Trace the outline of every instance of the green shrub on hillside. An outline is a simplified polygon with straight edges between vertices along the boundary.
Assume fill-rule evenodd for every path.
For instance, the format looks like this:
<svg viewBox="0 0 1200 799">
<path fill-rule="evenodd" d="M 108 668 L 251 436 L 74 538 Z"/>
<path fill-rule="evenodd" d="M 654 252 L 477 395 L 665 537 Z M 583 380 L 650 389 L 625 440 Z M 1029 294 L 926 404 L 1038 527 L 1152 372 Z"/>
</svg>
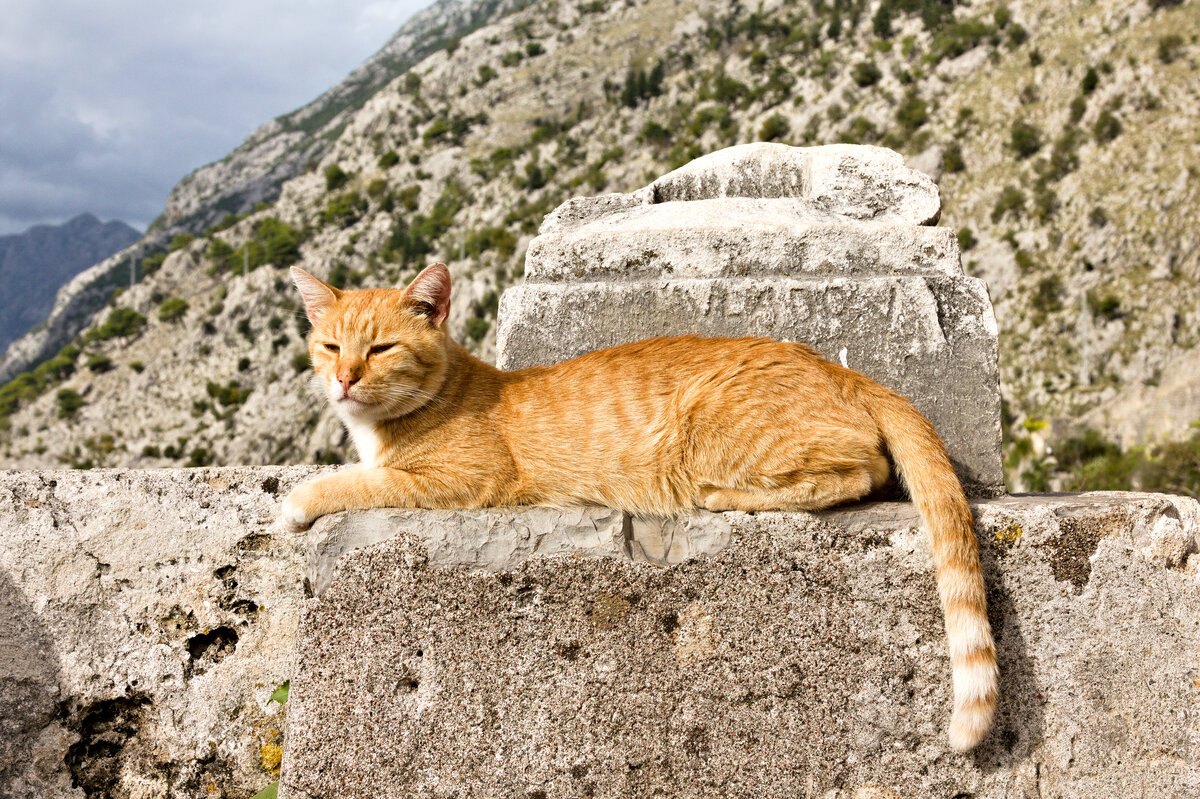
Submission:
<svg viewBox="0 0 1200 799">
<path fill-rule="evenodd" d="M 1023 120 L 1013 121 L 1010 131 L 1009 147 L 1022 159 L 1028 158 L 1040 150 L 1042 145 L 1041 132 L 1035 125 Z"/>
<path fill-rule="evenodd" d="M 960 144 L 956 141 L 950 143 L 946 148 L 943 154 L 943 167 L 946 172 L 950 174 L 954 174 L 964 171 L 965 167 L 965 163 Z"/>
<path fill-rule="evenodd" d="M 627 72 L 623 88 L 620 97 L 621 104 L 631 108 L 635 107 L 642 101 L 658 96 L 662 93 L 662 85 L 665 75 L 665 68 L 663 63 L 660 59 L 648 73 L 645 69 L 636 70 L 631 67 Z"/>
<path fill-rule="evenodd" d="M 852 68 L 851 75 L 856 84 L 861 87 L 867 87 L 875 85 L 882 77 L 882 72 L 876 64 L 872 61 L 861 61 Z"/>
<path fill-rule="evenodd" d="M 329 201 L 323 213 L 323 219 L 326 224 L 337 225 L 341 227 L 348 227 L 357 222 L 368 209 L 368 201 L 356 190 L 350 190 L 339 195 Z"/>
<path fill-rule="evenodd" d="M 1098 116 L 1093 126 L 1093 134 L 1098 144 L 1107 144 L 1119 136 L 1123 129 L 1123 127 L 1119 119 L 1108 110 L 1104 110 Z"/>
<path fill-rule="evenodd" d="M 790 124 L 785 116 L 776 113 L 765 119 L 759 129 L 758 136 L 758 141 L 777 141 L 788 135 L 790 131 Z"/>
<path fill-rule="evenodd" d="M 140 266 L 143 275 L 148 276 L 157 272 L 161 267 L 167 256 L 166 252 L 158 252 L 145 257 L 141 262 Z"/>
<path fill-rule="evenodd" d="M 252 238 L 236 250 L 222 239 L 214 238 L 210 243 L 206 254 L 211 263 L 210 274 L 226 272 L 240 273 L 245 265 L 251 270 L 268 263 L 278 267 L 287 267 L 299 260 L 299 247 L 304 237 L 300 230 L 274 217 L 268 217 L 256 222 L 252 232 Z"/>
<path fill-rule="evenodd" d="M 1052 448 L 1059 469 L 1068 473 L 1065 489 L 1075 491 L 1108 490 L 1135 490 L 1172 493 L 1200 498 L 1200 431 L 1186 439 L 1124 450 L 1095 430 L 1088 429 L 1081 435 L 1057 442 Z"/>
<path fill-rule="evenodd" d="M 326 181 L 326 185 L 327 191 L 335 191 L 343 187 L 350 180 L 350 175 L 343 170 L 338 164 L 332 164 L 326 168 L 324 173 Z"/>
<path fill-rule="evenodd" d="M 915 92 L 910 90 L 898 107 L 896 115 L 897 121 L 902 128 L 911 132 L 924 125 L 928 118 L 928 105 Z"/>
<path fill-rule="evenodd" d="M 485 64 L 478 67 L 478 76 L 475 80 L 475 86 L 482 87 L 498 76 L 497 70 L 491 66 Z"/>
<path fill-rule="evenodd" d="M 73 417 L 77 410 L 81 408 L 85 403 L 83 397 L 76 391 L 72 389 L 62 389 L 57 393 L 56 398 L 59 418 L 68 418 Z"/>
<path fill-rule="evenodd" d="M 139 333 L 146 322 L 145 317 L 131 308 L 119 307 L 112 310 L 106 320 L 101 326 L 90 331 L 83 337 L 85 342 L 108 340 L 115 338 L 129 338 Z"/>
<path fill-rule="evenodd" d="M 383 169 L 387 169 L 399 163 L 400 159 L 399 154 L 394 150 L 389 150 L 379 157 L 378 166 Z"/>
<path fill-rule="evenodd" d="M 183 317 L 186 313 L 189 307 L 188 303 L 184 299 L 177 297 L 171 297 L 164 301 L 159 307 L 158 316 L 159 320 L 168 323 L 176 321 Z"/>
<path fill-rule="evenodd" d="M 1063 290 L 1062 280 L 1056 275 L 1050 275 L 1039 279 L 1032 300 L 1033 307 L 1043 313 L 1054 312 L 1063 309 L 1061 298 Z"/>
<path fill-rule="evenodd" d="M 1165 35 L 1159 38 L 1157 46 L 1157 56 L 1161 63 L 1168 64 L 1173 63 L 1178 57 L 1184 45 L 1184 40 L 1181 35 L 1172 33 Z"/>
<path fill-rule="evenodd" d="M 93 354 L 87 360 L 86 365 L 91 372 L 96 373 L 103 373 L 109 371 L 114 367 L 110 357 L 103 354 Z"/>
<path fill-rule="evenodd" d="M 195 240 L 194 236 L 186 232 L 182 232 L 175 235 L 170 242 L 168 249 L 169 252 L 174 252 L 187 246 Z"/>
<path fill-rule="evenodd" d="M 991 221 L 998 224 L 1005 216 L 1011 214 L 1018 219 L 1025 208 L 1026 197 L 1023 191 L 1013 185 L 1009 185 L 1004 187 L 991 212 Z"/>
</svg>

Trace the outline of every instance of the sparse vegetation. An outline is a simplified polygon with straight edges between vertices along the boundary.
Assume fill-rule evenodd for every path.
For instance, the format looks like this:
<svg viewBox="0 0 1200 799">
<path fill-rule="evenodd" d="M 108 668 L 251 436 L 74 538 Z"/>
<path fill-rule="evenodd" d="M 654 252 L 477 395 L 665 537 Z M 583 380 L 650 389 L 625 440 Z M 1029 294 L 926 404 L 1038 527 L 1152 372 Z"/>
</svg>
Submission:
<svg viewBox="0 0 1200 799">
<path fill-rule="evenodd" d="M 339 189 L 346 185 L 350 180 L 350 176 L 337 164 L 332 164 L 325 169 L 326 189 L 331 192 Z"/>
<path fill-rule="evenodd" d="M 160 321 L 168 323 L 177 321 L 185 315 L 189 307 L 188 303 L 180 297 L 171 297 L 166 300 L 159 306 L 158 317 Z"/>
<path fill-rule="evenodd" d="M 86 404 L 82 396 L 76 390 L 67 388 L 60 390 L 56 396 L 58 412 L 57 414 L 59 418 L 72 418 L 76 412 Z"/>
<path fill-rule="evenodd" d="M 872 86 L 879 82 L 882 76 L 882 72 L 876 64 L 872 61 L 861 61 L 854 66 L 851 72 L 852 78 L 859 87 L 867 87 Z"/>
<path fill-rule="evenodd" d="M 1010 148 L 1022 159 L 1028 158 L 1040 150 L 1042 145 L 1041 132 L 1035 125 L 1023 120 L 1018 120 L 1011 125 L 1009 144 Z"/>
<path fill-rule="evenodd" d="M 993 208 L 990 218 L 993 223 L 998 223 L 1006 216 L 1020 217 L 1025 208 L 1026 197 L 1023 191 L 1013 185 L 1009 185 L 1004 187 Z"/>
<path fill-rule="evenodd" d="M 778 113 L 770 116 L 764 121 L 760 127 L 757 138 L 761 141 L 777 141 L 787 136 L 790 130 L 790 125 L 787 118 Z"/>
<path fill-rule="evenodd" d="M 1093 134 L 1098 144 L 1107 144 L 1116 138 L 1121 134 L 1123 127 L 1119 119 L 1108 110 L 1104 110 L 1098 116 L 1093 126 Z"/>
</svg>

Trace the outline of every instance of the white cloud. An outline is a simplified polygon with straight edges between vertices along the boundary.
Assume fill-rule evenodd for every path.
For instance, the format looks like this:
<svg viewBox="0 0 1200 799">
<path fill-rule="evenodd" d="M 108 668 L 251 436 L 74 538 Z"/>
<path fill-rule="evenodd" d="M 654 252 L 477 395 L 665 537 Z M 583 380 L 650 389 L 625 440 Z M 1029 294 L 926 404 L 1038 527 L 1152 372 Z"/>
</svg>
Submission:
<svg viewBox="0 0 1200 799">
<path fill-rule="evenodd" d="M 141 0 L 107 0 L 103 3 L 61 0 L 6 0 L 0 34 L 0 234 L 16 232 L 38 222 L 58 222 L 85 211 L 143 226 L 161 211 L 170 188 L 188 172 L 229 152 L 259 124 L 306 103 L 337 82 L 378 49 L 403 22 L 429 0 L 302 0 L 215 0 L 194 4 Z"/>
</svg>

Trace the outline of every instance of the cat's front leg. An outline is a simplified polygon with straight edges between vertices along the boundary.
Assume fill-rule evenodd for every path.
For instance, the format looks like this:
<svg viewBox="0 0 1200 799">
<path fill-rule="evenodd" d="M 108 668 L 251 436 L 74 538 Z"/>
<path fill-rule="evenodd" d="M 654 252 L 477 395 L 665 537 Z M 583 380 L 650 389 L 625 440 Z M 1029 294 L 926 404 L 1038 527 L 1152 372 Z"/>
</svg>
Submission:
<svg viewBox="0 0 1200 799">
<path fill-rule="evenodd" d="M 423 501 L 429 492 L 420 479 L 410 473 L 395 469 L 379 468 L 354 468 L 314 479 L 297 486 L 284 501 L 281 510 L 281 521 L 288 530 L 295 532 L 306 529 L 320 516 L 348 510 L 359 510 L 380 507 L 428 507 Z"/>
</svg>

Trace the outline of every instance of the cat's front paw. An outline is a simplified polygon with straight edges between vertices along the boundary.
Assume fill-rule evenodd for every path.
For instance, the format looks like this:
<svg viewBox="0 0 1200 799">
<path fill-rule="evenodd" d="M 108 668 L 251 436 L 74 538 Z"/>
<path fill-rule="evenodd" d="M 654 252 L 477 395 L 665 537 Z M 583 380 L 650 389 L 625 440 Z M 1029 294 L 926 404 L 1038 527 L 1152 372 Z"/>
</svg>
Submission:
<svg viewBox="0 0 1200 799">
<path fill-rule="evenodd" d="M 307 501 L 311 490 L 308 484 L 303 484 L 291 492 L 282 504 L 280 519 L 284 527 L 290 532 L 298 532 L 308 529 L 318 514 L 311 511 L 312 503 Z"/>
</svg>

